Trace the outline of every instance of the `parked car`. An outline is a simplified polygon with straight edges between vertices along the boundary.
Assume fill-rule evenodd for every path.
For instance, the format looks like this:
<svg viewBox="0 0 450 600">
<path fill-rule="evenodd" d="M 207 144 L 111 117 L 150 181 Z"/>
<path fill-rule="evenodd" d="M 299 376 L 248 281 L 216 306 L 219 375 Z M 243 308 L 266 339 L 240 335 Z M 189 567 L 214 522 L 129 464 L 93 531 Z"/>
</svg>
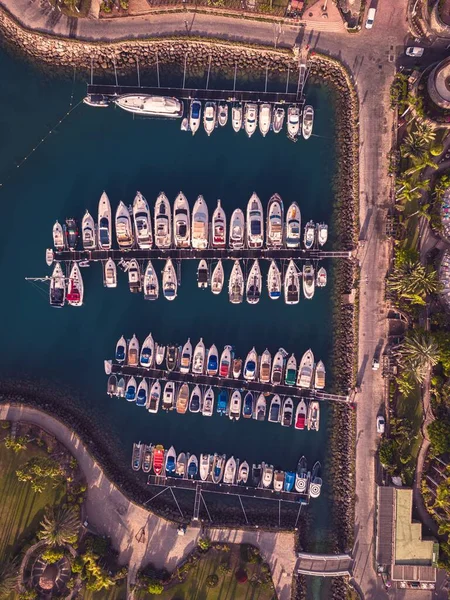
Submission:
<svg viewBox="0 0 450 600">
<path fill-rule="evenodd" d="M 365 26 L 366 29 L 370 29 L 373 27 L 376 11 L 376 9 L 374 8 L 369 8 L 366 21 Z"/>
<path fill-rule="evenodd" d="M 383 416 L 379 415 L 377 418 L 376 425 L 378 435 L 379 434 L 384 434 L 385 430 L 385 420 Z"/>
<path fill-rule="evenodd" d="M 423 56 L 425 48 L 421 47 L 407 47 L 405 52 L 407 56 L 414 57 L 419 57 Z"/>
<path fill-rule="evenodd" d="M 372 370 L 376 371 L 377 370 L 378 370 L 380 365 L 379 360 L 379 358 L 374 356 L 372 362 Z"/>
</svg>

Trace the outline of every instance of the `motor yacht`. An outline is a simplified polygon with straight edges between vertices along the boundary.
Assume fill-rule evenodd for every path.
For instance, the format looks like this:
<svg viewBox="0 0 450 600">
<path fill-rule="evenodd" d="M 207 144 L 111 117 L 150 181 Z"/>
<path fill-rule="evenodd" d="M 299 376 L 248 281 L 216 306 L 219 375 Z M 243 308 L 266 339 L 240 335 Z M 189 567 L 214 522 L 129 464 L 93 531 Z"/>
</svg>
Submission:
<svg viewBox="0 0 450 600">
<path fill-rule="evenodd" d="M 192 355 L 192 345 L 189 338 L 183 347 L 181 352 L 180 367 L 180 372 L 184 374 L 189 373 L 191 365 Z"/>
<path fill-rule="evenodd" d="M 302 130 L 302 135 L 305 140 L 309 139 L 311 135 L 313 130 L 314 116 L 314 110 L 312 106 L 308 105 L 305 106 L 303 111 Z"/>
<path fill-rule="evenodd" d="M 300 297 L 300 282 L 298 270 L 296 265 L 293 260 L 290 260 L 285 274 L 284 287 L 284 295 L 285 303 L 291 305 L 299 303 Z"/>
<path fill-rule="evenodd" d="M 218 455 L 214 455 L 212 470 L 212 481 L 217 484 L 221 482 L 223 476 L 225 465 L 226 459 L 226 455 Z"/>
<path fill-rule="evenodd" d="M 221 127 L 225 126 L 228 120 L 228 105 L 225 103 L 220 103 L 218 109 L 218 123 Z"/>
<path fill-rule="evenodd" d="M 84 250 L 91 251 L 96 249 L 96 238 L 95 223 L 93 218 L 87 209 L 82 221 L 82 241 Z"/>
<path fill-rule="evenodd" d="M 234 484 L 236 475 L 236 461 L 232 455 L 227 461 L 225 465 L 224 473 L 223 478 L 223 483 L 230 485 Z"/>
<path fill-rule="evenodd" d="M 321 266 L 317 273 L 316 280 L 316 286 L 319 287 L 325 287 L 327 283 L 327 273 L 325 268 Z"/>
<path fill-rule="evenodd" d="M 283 378 L 284 360 L 284 352 L 280 349 L 275 355 L 272 365 L 271 378 L 271 382 L 273 385 L 277 385 L 281 384 Z"/>
<path fill-rule="evenodd" d="M 261 383 L 269 383 L 270 381 L 271 365 L 272 361 L 271 354 L 267 347 L 261 356 L 260 362 L 259 377 Z"/>
<path fill-rule="evenodd" d="M 261 485 L 262 469 L 262 465 L 260 464 L 253 464 L 252 467 L 252 471 L 251 475 L 252 483 L 258 489 Z"/>
<path fill-rule="evenodd" d="M 217 413 L 221 416 L 227 414 L 228 406 L 228 394 L 227 390 L 223 389 L 219 392 L 217 406 Z"/>
<path fill-rule="evenodd" d="M 162 274 L 162 281 L 163 295 L 167 300 L 172 301 L 176 298 L 178 285 L 176 272 L 171 259 L 168 259 L 164 267 Z"/>
<path fill-rule="evenodd" d="M 320 389 L 318 390 L 324 389 L 325 385 L 325 379 L 326 373 L 324 363 L 320 360 L 315 367 L 314 384 L 315 389 Z"/>
<path fill-rule="evenodd" d="M 163 396 L 162 409 L 166 411 L 173 410 L 175 403 L 175 383 L 172 381 L 167 381 L 164 387 Z"/>
<path fill-rule="evenodd" d="M 126 387 L 125 380 L 122 376 L 118 381 L 117 386 L 117 397 L 120 398 L 124 398 L 125 396 L 125 389 Z"/>
<path fill-rule="evenodd" d="M 166 249 L 170 248 L 172 243 L 171 220 L 171 210 L 169 201 L 163 191 L 158 196 L 155 205 L 155 211 L 154 218 L 155 222 L 154 229 L 155 243 L 158 248 L 162 249 Z"/>
<path fill-rule="evenodd" d="M 209 137 L 215 128 L 217 123 L 217 107 L 215 102 L 209 101 L 205 103 L 205 107 L 203 115 L 203 123 L 205 131 Z"/>
<path fill-rule="evenodd" d="M 161 366 L 164 360 L 165 354 L 165 350 L 166 350 L 165 346 L 161 346 L 158 344 L 155 345 L 155 359 L 157 367 Z"/>
<path fill-rule="evenodd" d="M 272 127 L 274 133 L 278 133 L 282 130 L 284 122 L 285 116 L 285 112 L 284 108 L 280 107 L 276 107 L 273 114 L 273 123 Z"/>
<path fill-rule="evenodd" d="M 161 400 L 161 385 L 158 379 L 153 384 L 150 391 L 149 399 L 148 412 L 153 413 L 157 413 L 159 408 L 160 398 Z"/>
<path fill-rule="evenodd" d="M 317 461 L 314 465 L 311 474 L 310 482 L 309 487 L 309 491 L 310 497 L 314 499 L 320 496 L 322 484 L 322 480 L 320 476 L 321 464 Z"/>
<path fill-rule="evenodd" d="M 211 472 L 213 456 L 212 458 L 210 454 L 201 454 L 200 457 L 199 472 L 200 478 L 202 481 L 206 481 L 209 479 Z"/>
<path fill-rule="evenodd" d="M 246 418 L 252 418 L 253 414 L 254 404 L 254 397 L 252 393 L 253 392 L 248 391 L 245 395 L 243 400 L 242 413 L 243 417 Z"/>
<path fill-rule="evenodd" d="M 234 379 L 239 379 L 240 375 L 241 375 L 243 363 L 242 359 L 238 358 L 237 358 L 233 360 L 232 367 L 232 374 Z"/>
<path fill-rule="evenodd" d="M 155 345 L 151 332 L 146 338 L 143 343 L 141 348 L 140 357 L 140 362 L 139 360 L 141 366 L 147 368 L 152 368 L 154 363 L 155 355 Z"/>
<path fill-rule="evenodd" d="M 198 100 L 192 100 L 189 111 L 189 128 L 193 136 L 198 130 L 200 125 L 201 119 L 202 103 Z"/>
<path fill-rule="evenodd" d="M 229 301 L 234 304 L 242 303 L 243 299 L 244 291 L 244 278 L 240 262 L 236 260 L 232 269 L 229 281 Z"/>
<path fill-rule="evenodd" d="M 213 344 L 210 348 L 208 352 L 206 367 L 206 375 L 213 376 L 217 375 L 218 371 L 219 362 L 217 346 Z"/>
<path fill-rule="evenodd" d="M 179 453 L 177 457 L 176 464 L 175 475 L 181 478 L 185 478 L 187 475 L 187 463 L 188 459 L 187 458 L 186 453 L 182 452 L 180 453 Z"/>
<path fill-rule="evenodd" d="M 222 260 L 219 260 L 216 265 L 213 271 L 211 278 L 211 289 L 212 293 L 216 295 L 220 294 L 223 288 L 224 282 L 224 271 L 222 263 Z"/>
<path fill-rule="evenodd" d="M 261 484 L 262 482 L 262 487 L 267 489 L 271 487 L 273 479 L 274 469 L 272 465 L 270 465 L 264 464 L 262 473 L 262 477 Z"/>
<path fill-rule="evenodd" d="M 249 465 L 247 461 L 245 461 L 240 464 L 238 472 L 237 480 L 237 484 L 244 485 L 246 485 L 249 477 L 250 470 Z"/>
<path fill-rule="evenodd" d="M 318 401 L 314 400 L 309 403 L 307 418 L 307 426 L 308 430 L 315 431 L 319 431 L 320 419 L 320 406 Z"/>
<path fill-rule="evenodd" d="M 159 282 L 158 277 L 151 261 L 149 260 L 146 267 L 144 275 L 143 290 L 145 300 L 156 300 L 159 296 Z"/>
<path fill-rule="evenodd" d="M 239 420 L 241 414 L 242 402 L 242 398 L 240 390 L 235 390 L 231 396 L 230 403 L 229 412 L 229 416 L 230 420 Z"/>
<path fill-rule="evenodd" d="M 292 425 L 293 417 L 293 407 L 294 407 L 292 399 L 289 397 L 284 400 L 283 404 L 281 421 L 281 425 L 285 427 L 289 427 Z"/>
<path fill-rule="evenodd" d="M 219 366 L 219 376 L 222 378 L 229 378 L 231 374 L 232 350 L 231 346 L 227 345 L 224 349 L 221 355 Z"/>
<path fill-rule="evenodd" d="M 136 380 L 134 377 L 130 377 L 130 378 L 127 383 L 125 393 L 125 399 L 129 402 L 135 402 L 136 400 L 136 395 L 137 385 Z"/>
<path fill-rule="evenodd" d="M 246 360 L 244 364 L 244 370 L 243 374 L 244 378 L 248 381 L 253 381 L 257 378 L 258 362 L 258 356 L 254 347 L 248 354 Z"/>
<path fill-rule="evenodd" d="M 233 105 L 232 110 L 232 126 L 233 130 L 237 133 L 242 129 L 243 118 L 243 114 L 242 105 L 239 103 Z"/>
<path fill-rule="evenodd" d="M 190 393 L 189 386 L 185 381 L 181 386 L 178 392 L 176 403 L 176 412 L 179 414 L 185 414 L 188 409 L 189 399 Z"/>
<path fill-rule="evenodd" d="M 269 131 L 271 125 L 272 115 L 272 111 L 270 103 L 261 103 L 259 110 L 259 128 L 261 133 L 264 138 Z"/>
<path fill-rule="evenodd" d="M 219 199 L 217 202 L 217 206 L 213 213 L 212 220 L 212 243 L 213 247 L 218 248 L 226 248 L 226 217 L 225 212 L 221 205 L 221 201 Z"/>
<path fill-rule="evenodd" d="M 287 131 L 288 135 L 291 139 L 295 139 L 298 136 L 300 128 L 300 107 L 297 105 L 292 105 L 288 107 L 287 116 Z"/>
<path fill-rule="evenodd" d="M 168 371 L 170 372 L 174 371 L 177 366 L 178 366 L 178 362 L 179 348 L 175 345 L 170 345 L 167 347 L 166 356 L 166 366 Z"/>
<path fill-rule="evenodd" d="M 257 420 L 258 421 L 264 421 L 265 419 L 267 406 L 266 405 L 266 400 L 265 396 L 261 393 L 258 398 L 256 402 L 253 414 L 253 418 Z"/>
<path fill-rule="evenodd" d="M 249 248 L 262 248 L 264 241 L 264 234 L 263 211 L 261 202 L 256 193 L 253 193 L 247 205 L 247 244 Z"/>
<path fill-rule="evenodd" d="M 205 345 L 202 338 L 201 338 L 194 350 L 192 365 L 192 374 L 203 374 L 205 367 Z"/>
<path fill-rule="evenodd" d="M 310 299 L 314 296 L 315 286 L 315 278 L 314 267 L 309 263 L 305 263 L 303 266 L 303 292 L 306 299 Z"/>
<path fill-rule="evenodd" d="M 262 284 L 262 277 L 258 259 L 255 259 L 252 266 L 246 282 L 246 299 L 249 304 L 254 304 L 258 303 L 261 296 Z"/>
<path fill-rule="evenodd" d="M 99 200 L 98 213 L 98 225 L 97 229 L 98 239 L 98 246 L 100 250 L 110 250 L 112 245 L 112 214 L 110 201 L 105 191 L 103 192 Z"/>
<path fill-rule="evenodd" d="M 184 194 L 181 191 L 175 199 L 173 210 L 173 218 L 174 240 L 176 248 L 190 248 L 190 211 L 188 202 Z"/>
<path fill-rule="evenodd" d="M 280 248 L 283 246 L 284 210 L 282 199 L 278 194 L 274 194 L 270 199 L 268 204 L 267 211 L 266 236 L 267 236 L 266 244 L 268 248 Z"/>
<path fill-rule="evenodd" d="M 139 347 L 140 349 L 139 341 L 134 333 L 131 339 L 128 344 L 127 361 L 128 366 L 138 366 L 139 360 Z"/>
<path fill-rule="evenodd" d="M 115 263 L 111 257 L 104 263 L 104 286 L 108 288 L 113 288 L 117 287 L 117 268 Z"/>
<path fill-rule="evenodd" d="M 115 355 L 115 359 L 118 364 L 124 363 L 127 355 L 127 342 L 124 336 L 121 336 L 116 345 Z"/>
<path fill-rule="evenodd" d="M 136 405 L 145 407 L 147 403 L 148 397 L 148 385 L 147 381 L 144 377 L 139 384 L 137 391 L 136 400 Z"/>
<path fill-rule="evenodd" d="M 152 117 L 173 118 L 181 118 L 184 111 L 183 103 L 175 97 L 157 96 L 145 94 L 126 94 L 117 97 L 113 102 L 125 111 L 142 116 Z"/>
<path fill-rule="evenodd" d="M 304 244 L 306 249 L 309 250 L 314 247 L 315 237 L 315 226 L 313 221 L 309 221 L 306 225 L 305 227 L 304 236 Z"/>
<path fill-rule="evenodd" d="M 67 218 L 66 221 L 64 231 L 65 231 L 66 243 L 67 248 L 71 251 L 75 251 L 77 249 L 79 234 L 77 223 L 74 218 Z"/>
<path fill-rule="evenodd" d="M 270 299 L 275 300 L 281 297 L 282 282 L 281 273 L 276 263 L 273 259 L 269 267 L 267 278 L 267 287 Z"/>
<path fill-rule="evenodd" d="M 209 273 L 208 265 L 205 259 L 201 259 L 198 266 L 197 271 L 197 280 L 198 288 L 202 289 L 206 289 L 208 287 Z"/>
<path fill-rule="evenodd" d="M 193 479 L 197 476 L 198 472 L 198 460 L 196 456 L 192 454 L 189 458 L 188 463 L 188 478 Z"/>
<path fill-rule="evenodd" d="M 63 307 L 65 303 L 66 289 L 66 285 L 65 276 L 60 263 L 56 262 L 50 280 L 49 296 L 50 306 L 58 308 Z"/>
<path fill-rule="evenodd" d="M 141 271 L 140 266 L 137 260 L 134 258 L 128 262 L 127 271 L 128 278 L 129 288 L 132 293 L 140 293 L 142 289 L 142 282 Z"/>
<path fill-rule="evenodd" d="M 232 214 L 230 222 L 229 239 L 229 245 L 233 250 L 240 249 L 244 248 L 245 238 L 245 219 L 243 211 L 240 209 L 235 209 Z"/>
<path fill-rule="evenodd" d="M 313 353 L 311 349 L 308 349 L 304 354 L 300 362 L 297 379 L 297 386 L 304 388 L 310 388 L 312 383 L 313 372 L 314 364 L 314 357 Z"/>
<path fill-rule="evenodd" d="M 200 412 L 201 408 L 202 399 L 202 395 L 200 387 L 197 384 L 193 389 L 190 397 L 189 406 L 189 411 L 193 413 L 196 413 Z"/>
<path fill-rule="evenodd" d="M 300 246 L 301 230 L 301 213 L 298 204 L 294 201 L 289 207 L 286 216 L 286 246 L 289 248 L 297 248 Z"/>
<path fill-rule="evenodd" d="M 213 390 L 210 386 L 206 391 L 203 399 L 202 414 L 204 416 L 212 416 L 214 408 L 215 395 Z"/>
<path fill-rule="evenodd" d="M 191 245 L 195 249 L 205 249 L 208 247 L 209 231 L 209 227 L 208 208 L 203 196 L 199 196 L 193 207 L 192 216 Z"/>
<path fill-rule="evenodd" d="M 163 445 L 157 445 L 153 450 L 153 471 L 156 476 L 160 476 L 162 472 L 164 466 L 165 460 L 165 451 Z"/>
<path fill-rule="evenodd" d="M 152 225 L 150 211 L 147 201 L 139 191 L 136 194 L 133 204 L 133 216 L 135 237 L 137 244 L 140 249 L 148 249 L 152 248 L 153 242 Z"/>
<path fill-rule="evenodd" d="M 150 473 L 153 462 L 152 459 L 152 446 L 150 445 L 144 445 L 144 450 L 142 464 L 142 469 L 144 473 Z"/>
<path fill-rule="evenodd" d="M 276 492 L 280 492 L 283 490 L 284 480 L 284 472 L 279 470 L 275 470 L 274 473 L 273 483 L 274 491 Z"/>
<path fill-rule="evenodd" d="M 317 226 L 317 239 L 320 246 L 322 246 L 327 242 L 328 236 L 328 225 L 324 223 L 319 223 Z"/>
<path fill-rule="evenodd" d="M 132 462 L 132 469 L 135 471 L 139 471 L 141 467 L 142 463 L 144 449 L 144 445 L 140 442 L 138 443 L 134 443 L 133 445 Z"/>
<path fill-rule="evenodd" d="M 65 249 L 65 237 L 63 227 L 57 220 L 53 226 L 53 242 L 54 246 L 57 251 L 61 251 Z"/>
<path fill-rule="evenodd" d="M 244 128 L 249 138 L 253 135 L 256 130 L 258 117 L 258 109 L 256 104 L 252 103 L 246 103 L 244 109 Z"/>
<path fill-rule="evenodd" d="M 132 248 L 134 244 L 134 238 L 132 225 L 132 221 L 128 207 L 121 201 L 118 206 L 115 217 L 116 236 L 118 245 L 121 250 L 128 250 Z"/>
<path fill-rule="evenodd" d="M 293 353 L 288 360 L 286 366 L 285 381 L 285 385 L 290 386 L 294 386 L 296 382 L 297 368 L 297 361 Z"/>
</svg>

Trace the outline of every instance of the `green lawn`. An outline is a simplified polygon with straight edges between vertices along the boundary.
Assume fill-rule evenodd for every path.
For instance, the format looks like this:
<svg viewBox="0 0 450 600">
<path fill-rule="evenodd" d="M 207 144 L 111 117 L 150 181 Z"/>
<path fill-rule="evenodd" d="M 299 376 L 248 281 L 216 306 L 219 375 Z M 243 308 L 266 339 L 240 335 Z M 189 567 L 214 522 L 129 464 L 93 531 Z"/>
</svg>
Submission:
<svg viewBox="0 0 450 600">
<path fill-rule="evenodd" d="M 95 593 L 87 591 L 84 588 L 82 591 L 82 596 L 83 600 L 126 600 L 126 582 L 123 582 L 123 584 L 115 587 L 110 590 L 106 591 L 104 590 L 100 592 Z"/>
<path fill-rule="evenodd" d="M 399 396 L 397 403 L 397 416 L 400 418 L 407 418 L 412 423 L 413 431 L 411 439 L 411 444 L 410 451 L 415 463 L 422 440 L 422 437 L 420 429 L 422 423 L 423 417 L 420 386 L 417 386 L 407 397 Z"/>
</svg>

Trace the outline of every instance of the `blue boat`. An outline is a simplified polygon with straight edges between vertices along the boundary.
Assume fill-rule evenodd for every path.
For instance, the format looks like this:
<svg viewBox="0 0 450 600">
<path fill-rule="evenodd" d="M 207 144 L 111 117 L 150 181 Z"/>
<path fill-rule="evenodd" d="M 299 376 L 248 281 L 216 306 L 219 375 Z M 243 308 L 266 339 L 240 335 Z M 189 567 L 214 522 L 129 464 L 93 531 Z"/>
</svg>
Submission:
<svg viewBox="0 0 450 600">
<path fill-rule="evenodd" d="M 207 369 L 207 375 L 213 376 L 217 375 L 218 369 L 218 353 L 217 348 L 214 344 L 210 349 L 208 354 Z"/>
<path fill-rule="evenodd" d="M 244 398 L 243 409 L 243 417 L 246 418 L 251 418 L 253 415 L 253 410 L 254 398 L 252 393 L 248 391 Z"/>
<path fill-rule="evenodd" d="M 125 397 L 127 401 L 131 402 L 136 400 L 136 381 L 134 377 L 131 377 L 127 383 Z"/>
<path fill-rule="evenodd" d="M 176 467 L 176 453 L 174 447 L 172 446 L 167 452 L 165 466 L 166 473 L 167 475 L 171 475 L 175 473 Z"/>
<path fill-rule="evenodd" d="M 295 481 L 295 473 L 293 472 L 286 471 L 285 473 L 284 486 L 284 490 L 288 492 L 292 491 Z"/>
<path fill-rule="evenodd" d="M 124 336 L 122 336 L 117 343 L 116 348 L 115 358 L 118 363 L 121 363 L 125 361 L 126 353 L 126 349 L 127 345 Z"/>
<path fill-rule="evenodd" d="M 189 407 L 190 412 L 194 413 L 198 413 L 200 411 L 201 401 L 201 391 L 199 386 L 197 384 L 193 390 L 190 398 Z"/>
<path fill-rule="evenodd" d="M 147 382 L 145 378 L 143 378 L 139 385 L 137 392 L 136 405 L 139 406 L 145 406 L 147 402 L 148 394 L 148 386 Z"/>
<path fill-rule="evenodd" d="M 222 415 L 226 414 L 228 403 L 228 393 L 226 390 L 222 389 L 219 394 L 218 399 L 217 408 L 217 412 L 221 415 Z"/>
<path fill-rule="evenodd" d="M 192 478 L 196 477 L 198 470 L 198 460 L 196 456 L 195 455 L 191 455 L 188 462 L 188 477 L 192 479 Z"/>
</svg>

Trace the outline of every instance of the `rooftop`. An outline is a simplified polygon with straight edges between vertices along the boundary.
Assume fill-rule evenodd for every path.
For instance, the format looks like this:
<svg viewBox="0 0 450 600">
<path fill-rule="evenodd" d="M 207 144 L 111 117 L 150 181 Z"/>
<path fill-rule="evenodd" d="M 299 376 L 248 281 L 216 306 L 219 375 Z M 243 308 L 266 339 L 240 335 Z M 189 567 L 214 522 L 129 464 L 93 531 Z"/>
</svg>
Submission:
<svg viewBox="0 0 450 600">
<path fill-rule="evenodd" d="M 396 489 L 395 518 L 395 548 L 394 565 L 415 565 L 432 566 L 434 559 L 434 540 L 422 540 L 422 523 L 412 522 L 412 489 Z"/>
</svg>

